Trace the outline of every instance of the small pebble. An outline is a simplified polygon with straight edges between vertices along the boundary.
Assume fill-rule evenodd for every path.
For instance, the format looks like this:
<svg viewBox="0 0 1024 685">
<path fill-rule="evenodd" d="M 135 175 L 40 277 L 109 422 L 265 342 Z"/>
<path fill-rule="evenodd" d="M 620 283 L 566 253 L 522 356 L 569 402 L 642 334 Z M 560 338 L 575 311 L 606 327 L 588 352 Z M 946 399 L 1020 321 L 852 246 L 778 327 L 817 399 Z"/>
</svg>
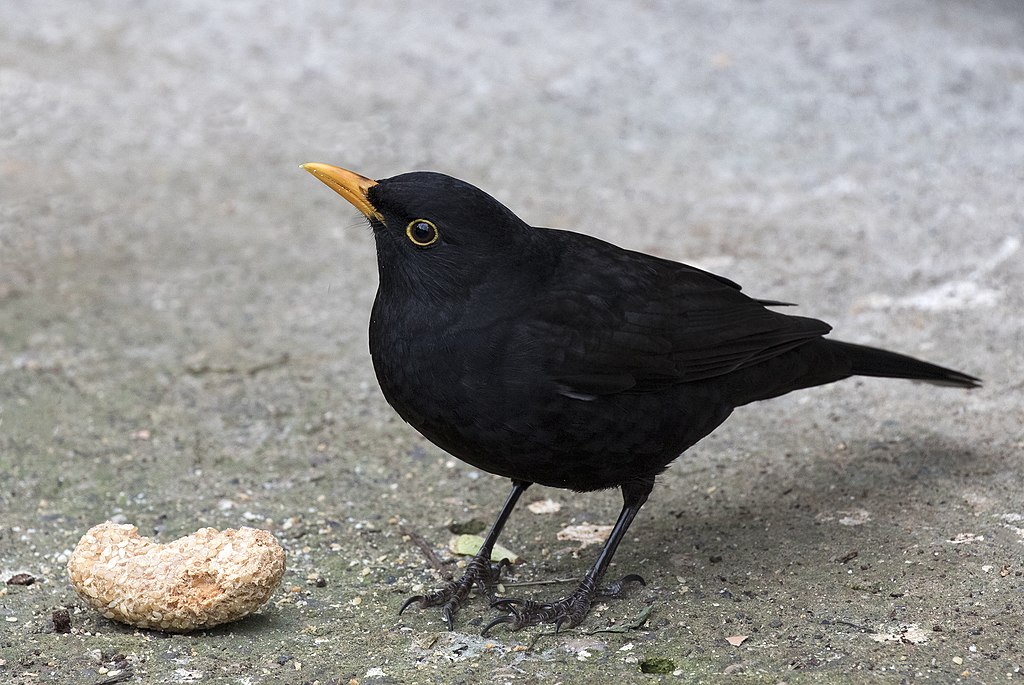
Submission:
<svg viewBox="0 0 1024 685">
<path fill-rule="evenodd" d="M 71 622 L 69 610 L 62 608 L 53 610 L 51 617 L 55 634 L 56 633 L 63 634 L 67 634 L 71 632 Z"/>
<path fill-rule="evenodd" d="M 10 577 L 6 582 L 7 585 L 14 585 L 27 586 L 31 585 L 37 581 L 35 577 L 28 573 L 19 573 Z"/>
</svg>

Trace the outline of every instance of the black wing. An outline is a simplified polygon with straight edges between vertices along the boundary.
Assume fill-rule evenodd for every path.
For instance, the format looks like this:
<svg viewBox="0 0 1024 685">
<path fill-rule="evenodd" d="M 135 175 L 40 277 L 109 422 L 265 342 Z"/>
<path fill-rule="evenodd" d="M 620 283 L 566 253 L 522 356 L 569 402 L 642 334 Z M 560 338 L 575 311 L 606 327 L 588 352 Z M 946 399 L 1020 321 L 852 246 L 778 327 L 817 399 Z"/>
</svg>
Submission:
<svg viewBox="0 0 1024 685">
<path fill-rule="evenodd" d="M 689 266 L 614 247 L 601 241 L 576 234 L 566 234 L 562 265 L 555 277 L 531 304 L 527 336 L 539 336 L 559 352 L 548 361 L 548 372 L 563 394 L 582 399 L 624 391 L 644 392 L 675 384 L 712 378 L 767 360 L 828 332 L 831 326 L 815 319 L 785 315 L 766 308 L 765 304 L 781 304 L 749 298 L 733 282 Z"/>
</svg>

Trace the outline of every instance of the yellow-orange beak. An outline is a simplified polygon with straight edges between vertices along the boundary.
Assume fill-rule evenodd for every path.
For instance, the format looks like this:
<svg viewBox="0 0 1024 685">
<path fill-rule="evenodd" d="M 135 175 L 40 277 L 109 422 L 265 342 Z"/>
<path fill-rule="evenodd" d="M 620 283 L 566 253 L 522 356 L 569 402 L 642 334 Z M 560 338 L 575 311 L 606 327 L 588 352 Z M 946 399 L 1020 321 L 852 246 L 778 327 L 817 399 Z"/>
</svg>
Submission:
<svg viewBox="0 0 1024 685">
<path fill-rule="evenodd" d="M 378 182 L 353 172 L 331 165 L 319 163 L 307 163 L 300 166 L 343 197 L 368 218 L 383 222 L 383 217 L 370 202 L 367 197 L 368 190 Z"/>
</svg>

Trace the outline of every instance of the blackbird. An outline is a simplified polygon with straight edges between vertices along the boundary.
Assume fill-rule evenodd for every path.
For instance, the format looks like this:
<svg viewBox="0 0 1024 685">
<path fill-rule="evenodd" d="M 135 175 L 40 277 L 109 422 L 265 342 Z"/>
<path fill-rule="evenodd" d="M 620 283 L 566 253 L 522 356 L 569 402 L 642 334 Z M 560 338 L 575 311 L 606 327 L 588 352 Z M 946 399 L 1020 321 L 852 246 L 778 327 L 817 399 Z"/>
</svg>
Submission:
<svg viewBox="0 0 1024 685">
<path fill-rule="evenodd" d="M 602 588 L 601 581 L 620 541 L 652 490 L 657 476 L 679 455 L 718 427 L 737 406 L 854 376 L 893 377 L 970 389 L 981 384 L 972 376 L 889 351 L 824 338 L 831 326 L 816 319 L 783 314 L 769 308 L 785 303 L 747 297 L 736 283 L 698 268 L 622 248 L 580 233 L 528 225 L 496 199 L 470 184 L 436 172 L 412 172 L 376 181 L 334 166 L 310 162 L 302 166 L 356 207 L 369 221 L 376 244 L 379 284 L 369 324 L 369 350 L 383 395 L 401 417 L 437 446 L 479 469 L 512 479 L 512 490 L 464 575 L 439 590 L 409 598 L 401 608 L 439 606 L 450 631 L 461 604 L 475 585 L 502 614 L 483 630 L 505 623 L 512 629 L 549 622 L 559 627 L 579 625 L 596 597 L 616 596 L 628 581 L 644 582 L 634 574 Z M 579 491 L 620 487 L 624 506 L 602 550 L 576 589 L 560 600 L 545 603 L 495 596 L 501 566 L 490 562 L 493 547 L 519 497 L 533 483 Z"/>
</svg>

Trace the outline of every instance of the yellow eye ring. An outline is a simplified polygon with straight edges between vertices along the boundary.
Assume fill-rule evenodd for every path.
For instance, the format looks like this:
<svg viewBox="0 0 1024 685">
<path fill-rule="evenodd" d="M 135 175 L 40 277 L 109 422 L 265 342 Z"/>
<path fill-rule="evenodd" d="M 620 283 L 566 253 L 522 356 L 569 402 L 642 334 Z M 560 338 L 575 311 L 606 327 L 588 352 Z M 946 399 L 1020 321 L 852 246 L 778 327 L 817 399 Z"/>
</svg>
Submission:
<svg viewBox="0 0 1024 685">
<path fill-rule="evenodd" d="M 438 241 L 439 237 L 439 233 L 437 228 L 433 222 L 425 219 L 416 219 L 408 223 L 406 230 L 406 234 L 410 241 L 418 247 L 429 247 Z"/>
</svg>

